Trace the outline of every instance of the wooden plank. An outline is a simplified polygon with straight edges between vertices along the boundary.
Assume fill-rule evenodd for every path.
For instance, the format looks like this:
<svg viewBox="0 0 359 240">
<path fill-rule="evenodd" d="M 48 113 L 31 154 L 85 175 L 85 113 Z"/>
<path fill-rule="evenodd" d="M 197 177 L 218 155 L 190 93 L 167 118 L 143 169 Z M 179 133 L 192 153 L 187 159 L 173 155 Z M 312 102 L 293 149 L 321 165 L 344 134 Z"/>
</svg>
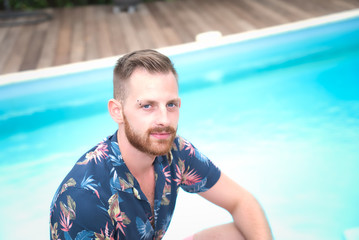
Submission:
<svg viewBox="0 0 359 240">
<path fill-rule="evenodd" d="M 202 1 L 201 5 L 204 11 L 206 11 L 211 19 L 210 24 L 224 35 L 227 35 L 232 33 L 235 31 L 235 27 L 233 27 L 233 23 L 229 21 L 226 17 L 224 17 L 219 9 L 223 8 L 222 7 L 221 3 L 211 0 L 207 1 Z"/>
<path fill-rule="evenodd" d="M 260 0 L 260 3 L 269 8 L 273 11 L 277 11 L 280 15 L 285 16 L 291 21 L 296 21 L 304 19 L 312 17 L 311 16 L 311 15 L 304 11 L 299 9 L 300 8 L 295 7 L 289 2 L 285 0 Z"/>
<path fill-rule="evenodd" d="M 167 45 L 169 46 L 174 45 L 178 45 L 183 43 L 181 39 L 178 35 L 178 34 L 174 29 L 169 27 L 166 27 L 162 29 L 162 31 L 165 37 L 169 44 Z"/>
<path fill-rule="evenodd" d="M 48 32 L 53 23 L 54 22 L 49 20 L 35 25 L 35 32 L 32 36 L 32 38 L 30 41 L 31 47 L 29 47 L 25 55 L 21 65 L 20 68 L 21 71 L 27 70 L 36 69 L 41 59 L 42 53 L 46 44 L 46 40 L 47 38 Z M 41 10 L 53 16 L 54 14 L 54 10 L 52 9 L 45 9 Z"/>
<path fill-rule="evenodd" d="M 188 7 L 192 13 L 192 21 L 202 21 L 203 23 L 199 25 L 203 25 L 201 29 L 201 31 L 220 31 L 221 29 L 221 23 L 214 19 L 210 12 L 206 11 L 207 10 L 203 8 L 203 3 L 200 1 L 194 1 L 188 0 L 190 1 L 186 1 Z"/>
<path fill-rule="evenodd" d="M 126 34 L 125 33 L 124 40 L 128 51 L 133 51 L 141 49 L 142 47 L 137 36 L 136 31 L 133 26 L 130 19 L 129 13 L 125 12 L 122 12 L 118 13 L 120 21 L 119 20 L 120 26 Z"/>
<path fill-rule="evenodd" d="M 85 30 L 85 37 L 84 41 L 85 49 L 85 60 L 92 60 L 98 58 L 99 54 L 98 53 L 96 38 L 97 30 L 97 25 L 94 18 L 95 12 L 95 7 L 93 6 L 86 6 L 85 9 L 85 20 L 84 24 Z"/>
<path fill-rule="evenodd" d="M 199 1 L 188 1 L 189 7 L 199 13 L 197 13 L 200 18 L 207 24 L 209 29 L 208 31 L 219 31 L 223 33 L 223 27 L 225 24 L 221 21 L 221 17 L 217 17 L 213 15 L 212 8 L 213 7 L 212 2 L 208 2 L 206 3 L 201 0 Z"/>
<path fill-rule="evenodd" d="M 332 4 L 337 7 L 335 8 L 338 9 L 340 11 L 344 11 L 353 9 L 357 7 L 359 7 L 359 6 L 356 6 L 349 2 L 347 2 L 342 0 L 338 1 L 340 0 L 329 0 L 331 4 Z M 358 2 L 359 4 L 359 1 Z"/>
<path fill-rule="evenodd" d="M 15 41 L 15 43 L 13 46 L 13 50 L 10 55 L 5 64 L 3 73 L 5 73 L 16 72 L 20 70 L 20 66 L 22 62 L 24 56 L 27 50 L 31 45 L 30 39 L 34 33 L 34 25 L 29 25 L 27 26 L 22 26 L 20 27 L 21 29 L 20 33 Z"/>
<path fill-rule="evenodd" d="M 60 11 L 60 19 L 61 23 L 59 31 L 57 44 L 56 47 L 56 54 L 54 60 L 54 65 L 60 65 L 64 64 L 69 63 L 70 59 L 70 52 L 72 36 L 71 37 L 72 31 L 72 27 L 71 23 L 72 21 L 71 17 L 74 16 L 70 14 L 70 9 L 68 8 L 62 8 Z"/>
<path fill-rule="evenodd" d="M 1 27 L 0 30 L 0 44 L 2 42 L 5 37 L 7 33 L 10 28 L 11 27 Z"/>
<path fill-rule="evenodd" d="M 232 7 L 232 11 L 242 19 L 248 22 L 257 29 L 266 27 L 270 25 L 270 23 L 268 21 L 264 21 L 263 18 L 264 17 L 258 16 L 258 11 L 257 13 L 253 13 L 253 9 L 242 1 L 234 0 L 233 0 L 231 5 Z"/>
<path fill-rule="evenodd" d="M 59 9 L 55 9 L 53 13 L 53 19 L 49 22 L 49 26 L 43 46 L 38 63 L 37 64 L 37 68 L 44 68 L 48 67 L 53 66 L 56 50 L 57 41 L 60 27 Z"/>
<path fill-rule="evenodd" d="M 319 2 L 318 4 L 311 1 L 293 0 L 292 1 L 291 3 L 296 7 L 302 10 L 303 11 L 308 12 L 312 17 L 316 17 L 324 15 L 328 12 L 326 11 L 325 11 L 322 5 L 324 4 L 328 4 L 325 2 Z"/>
<path fill-rule="evenodd" d="M 233 10 L 233 6 L 234 2 L 232 1 L 225 0 L 222 4 L 221 13 L 223 16 L 227 16 L 224 18 L 228 19 L 233 27 L 233 29 L 230 33 L 234 33 L 246 31 L 255 29 L 256 27 L 247 20 L 240 15 L 236 15 L 235 11 Z"/>
<path fill-rule="evenodd" d="M 85 60 L 85 53 L 84 34 L 85 36 L 84 29 L 84 15 L 85 17 L 84 11 L 85 11 L 84 7 L 74 7 L 73 10 L 73 14 L 72 33 L 72 37 L 71 41 L 69 61 L 70 63 L 79 62 Z"/>
<path fill-rule="evenodd" d="M 181 23 L 182 27 L 186 29 L 190 35 L 190 41 L 194 41 L 197 34 L 201 32 L 203 32 L 203 30 L 201 30 L 201 25 L 198 24 L 198 22 L 192 20 L 191 17 L 191 16 L 187 10 L 188 6 L 187 8 L 186 2 L 182 1 L 174 1 L 172 5 L 173 8 L 176 9 L 176 14 L 178 18 Z"/>
<path fill-rule="evenodd" d="M 10 51 L 10 50 L 7 45 L 9 45 L 9 42 L 7 38 L 9 37 L 8 33 L 11 28 L 9 27 L 3 27 L 1 28 L 0 29 L 0 54 L 0 73 L 4 66 L 4 64 L 8 55 Z M 5 53 L 7 52 L 8 54 Z"/>
<path fill-rule="evenodd" d="M 153 2 L 152 3 L 146 4 L 147 8 L 149 11 L 149 13 L 153 18 L 159 27 L 169 45 L 176 45 L 182 43 L 182 39 L 181 38 L 178 34 L 171 26 L 165 15 L 157 6 L 158 5 Z"/>
<path fill-rule="evenodd" d="M 97 36 L 97 47 L 99 50 L 99 57 L 101 58 L 113 56 L 114 54 L 111 43 L 110 38 L 108 23 L 108 19 L 107 16 L 112 13 L 112 12 L 108 6 L 100 6 L 96 8 L 96 20 L 98 33 L 96 34 Z"/>
<path fill-rule="evenodd" d="M 359 8 L 359 1 L 357 0 L 338 0 L 336 1 L 343 2 L 347 5 L 350 6 L 350 9 Z"/>
<path fill-rule="evenodd" d="M 22 71 L 28 70 L 35 69 L 38 63 L 43 45 L 46 37 L 46 33 L 49 27 L 50 22 L 44 22 L 34 26 L 35 29 L 29 42 L 29 46 L 28 46 L 23 59 L 20 67 L 19 70 Z"/>
<path fill-rule="evenodd" d="M 158 8 L 158 4 L 155 2 L 149 2 L 146 6 L 150 13 L 157 22 L 157 23 L 160 27 L 161 28 L 171 27 L 171 25 L 169 21 L 167 19 L 165 14 Z"/>
<path fill-rule="evenodd" d="M 12 53 L 13 48 L 14 50 L 15 43 L 18 38 L 19 35 L 23 28 L 22 26 L 17 26 L 15 27 L 8 27 L 8 30 L 1 43 L 0 48 L 0 71 L 1 73 L 10 72 L 10 71 L 6 69 L 6 67 L 8 60 L 11 57 Z"/>
<path fill-rule="evenodd" d="M 167 46 L 169 44 L 164 35 L 160 27 L 152 15 L 151 15 L 149 10 L 145 4 L 142 4 L 139 13 L 140 18 L 141 16 L 141 21 L 145 26 L 146 29 L 148 29 L 147 33 L 151 36 L 153 45 L 152 48 L 158 48 Z"/>
<path fill-rule="evenodd" d="M 315 2 L 311 3 L 313 8 L 316 8 L 321 10 L 323 16 L 329 14 L 334 11 L 344 11 L 345 9 L 340 5 L 336 4 L 333 2 L 329 0 L 325 2 L 327 3 L 325 4 L 317 2 L 313 1 Z"/>
<path fill-rule="evenodd" d="M 182 9 L 185 11 L 187 16 L 188 16 L 187 22 L 195 22 L 197 26 L 197 31 L 202 32 L 212 31 L 214 30 L 210 24 L 208 22 L 206 17 L 204 17 L 202 13 L 204 12 L 199 6 L 201 5 L 199 4 L 194 2 L 196 1 L 188 0 L 187 0 L 180 1 L 184 4 L 179 4 L 185 7 Z"/>
<path fill-rule="evenodd" d="M 141 8 L 139 6 L 137 9 L 137 12 L 131 13 L 128 14 L 129 19 L 135 31 L 135 37 L 138 40 L 140 49 L 145 49 L 154 48 L 154 43 L 152 38 L 147 29 L 142 21 L 142 19 L 139 13 L 141 10 Z"/>
<path fill-rule="evenodd" d="M 195 39 L 196 32 L 194 27 L 194 23 L 190 24 L 187 20 L 187 18 L 184 14 L 182 10 L 178 8 L 178 2 L 174 1 L 172 2 L 168 2 L 167 6 L 167 10 L 168 14 L 167 17 L 171 17 L 173 21 L 171 21 L 171 25 L 175 30 L 179 32 L 179 34 L 182 39 L 184 43 L 193 42 Z"/>
<path fill-rule="evenodd" d="M 178 15 L 176 12 L 176 10 L 173 5 L 173 2 L 155 2 L 154 4 L 156 5 L 158 9 L 161 13 L 162 17 L 168 21 L 169 25 L 177 34 L 181 40 L 182 43 L 186 43 L 191 42 L 195 39 L 194 38 L 188 30 L 188 29 L 183 26 L 182 23 L 178 17 Z"/>
<path fill-rule="evenodd" d="M 126 46 L 125 37 L 126 32 L 124 30 L 121 26 L 120 17 L 119 19 L 119 14 L 114 14 L 114 13 L 109 15 L 109 23 L 110 39 L 113 50 L 114 51 L 114 55 L 124 54 L 128 51 L 128 47 Z"/>
<path fill-rule="evenodd" d="M 279 14 L 275 11 L 271 9 L 266 7 L 259 3 L 255 1 L 249 0 L 245 0 L 246 4 L 250 5 L 252 7 L 254 12 L 259 12 L 261 16 L 272 23 L 273 25 L 282 24 L 289 22 L 291 20 L 286 16 L 284 16 Z"/>
</svg>

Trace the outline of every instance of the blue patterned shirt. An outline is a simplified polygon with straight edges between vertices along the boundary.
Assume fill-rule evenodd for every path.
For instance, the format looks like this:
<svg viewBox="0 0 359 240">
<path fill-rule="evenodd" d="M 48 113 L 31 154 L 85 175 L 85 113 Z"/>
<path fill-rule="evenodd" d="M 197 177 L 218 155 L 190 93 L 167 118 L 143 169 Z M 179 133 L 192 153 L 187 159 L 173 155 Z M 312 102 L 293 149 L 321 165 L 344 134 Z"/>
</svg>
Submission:
<svg viewBox="0 0 359 240">
<path fill-rule="evenodd" d="M 165 234 L 171 220 L 174 210 L 179 187 L 188 192 L 196 193 L 205 191 L 212 187 L 218 180 L 220 176 L 220 170 L 206 157 L 202 154 L 189 142 L 181 137 L 177 136 L 170 152 L 167 156 L 157 156 L 154 162 L 155 178 L 154 214 L 152 214 L 151 206 L 136 179 L 130 172 L 122 158 L 117 141 L 117 134 L 114 134 L 103 141 L 82 156 L 60 185 L 51 204 L 50 227 L 51 239 L 71 240 L 80 239 L 161 239 Z"/>
</svg>

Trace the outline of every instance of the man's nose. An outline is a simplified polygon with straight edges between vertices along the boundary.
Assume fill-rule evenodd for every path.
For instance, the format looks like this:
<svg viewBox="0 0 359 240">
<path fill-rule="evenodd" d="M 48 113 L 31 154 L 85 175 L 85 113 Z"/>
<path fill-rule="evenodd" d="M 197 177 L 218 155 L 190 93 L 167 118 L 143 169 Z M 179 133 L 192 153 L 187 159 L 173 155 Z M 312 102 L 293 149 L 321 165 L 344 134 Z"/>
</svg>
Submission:
<svg viewBox="0 0 359 240">
<path fill-rule="evenodd" d="M 164 126 L 168 126 L 169 124 L 169 118 L 168 111 L 166 106 L 161 106 L 158 110 L 156 118 L 156 124 L 159 125 Z"/>
</svg>

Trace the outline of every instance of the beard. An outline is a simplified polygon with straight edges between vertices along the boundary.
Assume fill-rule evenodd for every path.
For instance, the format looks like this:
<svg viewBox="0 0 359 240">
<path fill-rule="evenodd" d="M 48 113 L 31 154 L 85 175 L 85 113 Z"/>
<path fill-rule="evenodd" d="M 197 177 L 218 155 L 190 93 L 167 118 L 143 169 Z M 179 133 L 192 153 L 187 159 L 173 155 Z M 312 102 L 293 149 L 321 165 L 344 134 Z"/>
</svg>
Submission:
<svg viewBox="0 0 359 240">
<path fill-rule="evenodd" d="M 172 127 L 168 126 L 164 127 L 157 127 L 148 129 L 142 137 L 140 134 L 136 133 L 130 125 L 125 115 L 123 115 L 124 123 L 125 134 L 127 138 L 131 145 L 140 151 L 146 153 L 157 156 L 168 154 L 171 149 L 176 135 L 177 130 Z M 151 139 L 151 133 L 159 133 L 163 132 L 170 133 L 170 137 L 167 139 Z"/>
</svg>

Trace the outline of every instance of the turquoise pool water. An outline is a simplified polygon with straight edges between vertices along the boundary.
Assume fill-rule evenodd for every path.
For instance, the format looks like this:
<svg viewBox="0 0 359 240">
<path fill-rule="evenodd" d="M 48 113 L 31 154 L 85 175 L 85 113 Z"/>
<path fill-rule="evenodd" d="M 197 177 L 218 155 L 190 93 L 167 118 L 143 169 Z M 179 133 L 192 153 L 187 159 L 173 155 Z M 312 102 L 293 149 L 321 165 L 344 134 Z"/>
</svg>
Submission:
<svg viewBox="0 0 359 240">
<path fill-rule="evenodd" d="M 359 227 L 359 173 L 359 17 L 348 20 L 252 40 L 171 56 L 180 75 L 180 93 L 183 103 L 181 110 L 179 133 L 189 139 L 229 175 L 254 194 L 262 204 L 270 221 L 276 239 L 326 239 L 345 239 L 345 230 Z M 116 128 L 106 110 L 107 101 L 111 96 L 111 67 L 16 84 L 0 86 L 0 184 L 2 192 L 0 196 L 0 239 L 48 239 L 48 210 L 53 195 L 59 183 L 78 158 L 87 150 L 107 135 L 112 134 Z M 198 197 L 183 193 L 179 199 L 174 218 L 165 239 L 178 239 L 207 226 L 230 221 L 230 216 L 212 205 L 200 201 Z"/>
</svg>

